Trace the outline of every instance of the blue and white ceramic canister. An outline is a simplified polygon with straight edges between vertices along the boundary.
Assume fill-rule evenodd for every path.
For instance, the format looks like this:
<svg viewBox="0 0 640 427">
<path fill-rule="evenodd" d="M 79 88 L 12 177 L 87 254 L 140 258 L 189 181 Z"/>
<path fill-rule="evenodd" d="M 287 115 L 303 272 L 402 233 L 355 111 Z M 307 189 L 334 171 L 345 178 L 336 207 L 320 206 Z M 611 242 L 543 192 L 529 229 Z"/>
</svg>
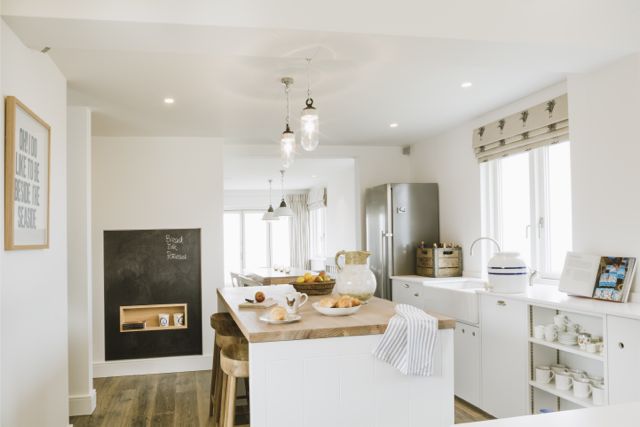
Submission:
<svg viewBox="0 0 640 427">
<path fill-rule="evenodd" d="M 493 292 L 502 293 L 524 293 L 528 284 L 528 269 L 526 264 L 518 252 L 499 252 L 490 259 L 488 266 L 488 277 L 489 287 Z"/>
</svg>

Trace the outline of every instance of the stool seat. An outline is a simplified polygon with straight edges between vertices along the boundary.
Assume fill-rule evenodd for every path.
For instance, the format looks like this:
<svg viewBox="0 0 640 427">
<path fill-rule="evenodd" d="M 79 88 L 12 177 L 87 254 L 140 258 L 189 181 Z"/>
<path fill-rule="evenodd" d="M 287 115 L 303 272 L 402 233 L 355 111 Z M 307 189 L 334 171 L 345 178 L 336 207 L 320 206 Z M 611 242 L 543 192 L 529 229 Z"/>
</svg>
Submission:
<svg viewBox="0 0 640 427">
<path fill-rule="evenodd" d="M 211 327 L 215 330 L 217 334 L 228 336 L 236 336 L 241 337 L 243 336 L 242 332 L 232 317 L 229 313 L 215 313 L 210 316 L 210 323 Z"/>
<path fill-rule="evenodd" d="M 221 353 L 221 369 L 228 375 L 237 378 L 248 378 L 249 374 L 249 358 L 248 345 L 244 344 L 234 344 L 222 348 Z"/>
</svg>

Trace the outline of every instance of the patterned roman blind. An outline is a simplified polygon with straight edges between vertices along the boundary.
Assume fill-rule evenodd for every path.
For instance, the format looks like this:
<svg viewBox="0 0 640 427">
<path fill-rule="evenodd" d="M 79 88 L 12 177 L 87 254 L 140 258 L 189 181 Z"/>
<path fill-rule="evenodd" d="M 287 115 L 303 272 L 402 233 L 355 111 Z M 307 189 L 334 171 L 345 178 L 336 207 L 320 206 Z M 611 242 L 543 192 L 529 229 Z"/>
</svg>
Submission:
<svg viewBox="0 0 640 427">
<path fill-rule="evenodd" d="M 483 162 L 502 157 L 531 150 L 543 146 L 569 140 L 568 98 L 565 94 L 521 112 L 511 115 L 500 120 L 475 129 L 473 135 L 473 149 L 479 162 Z"/>
</svg>

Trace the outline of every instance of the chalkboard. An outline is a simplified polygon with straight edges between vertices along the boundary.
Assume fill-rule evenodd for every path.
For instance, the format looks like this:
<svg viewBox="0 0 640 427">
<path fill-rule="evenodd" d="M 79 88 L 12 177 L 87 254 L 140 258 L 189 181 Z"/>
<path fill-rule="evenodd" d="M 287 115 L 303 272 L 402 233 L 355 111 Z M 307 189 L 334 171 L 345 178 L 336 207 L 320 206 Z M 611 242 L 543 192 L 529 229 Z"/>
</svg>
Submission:
<svg viewBox="0 0 640 427">
<path fill-rule="evenodd" d="M 104 231 L 104 286 L 105 320 L 105 360 L 113 360 L 202 354 L 201 287 L 201 248 L 200 229 L 168 229 L 164 230 L 130 230 Z M 187 303 L 188 328 L 184 329 L 120 333 L 120 306 Z"/>
</svg>

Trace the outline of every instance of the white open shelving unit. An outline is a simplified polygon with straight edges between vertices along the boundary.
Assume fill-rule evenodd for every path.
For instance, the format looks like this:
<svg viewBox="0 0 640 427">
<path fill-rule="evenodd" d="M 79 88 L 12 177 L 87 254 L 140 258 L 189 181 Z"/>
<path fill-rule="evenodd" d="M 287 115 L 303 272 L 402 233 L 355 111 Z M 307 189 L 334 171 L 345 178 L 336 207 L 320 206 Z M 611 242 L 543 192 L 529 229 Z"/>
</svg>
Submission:
<svg viewBox="0 0 640 427">
<path fill-rule="evenodd" d="M 583 326 L 585 331 L 602 337 L 606 329 L 605 316 L 598 314 L 589 314 L 581 312 L 575 312 L 539 305 L 529 304 L 529 323 L 530 327 L 529 350 L 530 375 L 529 379 L 530 393 L 530 410 L 532 414 L 538 413 L 541 408 L 557 411 L 595 406 L 590 398 L 580 398 L 575 396 L 572 390 L 560 390 L 555 387 L 554 380 L 547 384 L 540 384 L 535 381 L 535 370 L 536 366 L 560 363 L 568 367 L 584 370 L 587 374 L 599 376 L 604 378 L 605 388 L 608 384 L 606 352 L 600 353 L 590 353 L 582 350 L 577 346 L 564 345 L 556 341 L 552 342 L 532 337 L 535 325 L 545 325 L 553 323 L 553 317 L 558 314 L 563 314 Z"/>
</svg>

